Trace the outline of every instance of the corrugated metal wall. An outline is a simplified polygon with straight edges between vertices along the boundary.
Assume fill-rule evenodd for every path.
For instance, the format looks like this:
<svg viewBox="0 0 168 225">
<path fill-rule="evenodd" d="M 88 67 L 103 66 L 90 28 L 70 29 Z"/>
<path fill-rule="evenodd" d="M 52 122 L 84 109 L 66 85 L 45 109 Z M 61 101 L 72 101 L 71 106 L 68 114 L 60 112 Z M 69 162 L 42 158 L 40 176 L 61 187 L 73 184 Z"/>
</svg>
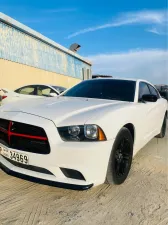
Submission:
<svg viewBox="0 0 168 225">
<path fill-rule="evenodd" d="M 0 21 L 0 58 L 27 65 L 33 67 L 56 73 L 61 74 L 79 79 L 83 79 L 82 69 L 90 69 L 89 65 L 72 56 L 65 53 L 53 47 L 22 32 L 15 28 L 11 27 L 7 25 Z"/>
<path fill-rule="evenodd" d="M 47 84 L 58 85 L 63 86 L 69 88 L 76 84 L 80 82 L 82 80 L 75 78 L 55 73 L 56 72 L 51 72 L 33 67 L 32 67 L 22 64 L 17 63 L 7 60 L 0 59 L 0 88 L 7 88 L 13 90 L 14 90 L 22 86 L 32 84 Z"/>
</svg>

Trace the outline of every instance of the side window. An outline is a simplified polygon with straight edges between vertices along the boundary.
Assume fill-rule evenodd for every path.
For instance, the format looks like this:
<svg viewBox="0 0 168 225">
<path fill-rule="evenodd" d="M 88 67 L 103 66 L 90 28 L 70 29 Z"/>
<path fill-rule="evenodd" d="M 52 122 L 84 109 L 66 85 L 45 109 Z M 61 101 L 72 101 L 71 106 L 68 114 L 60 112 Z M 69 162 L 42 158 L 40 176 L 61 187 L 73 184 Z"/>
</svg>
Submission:
<svg viewBox="0 0 168 225">
<path fill-rule="evenodd" d="M 148 86 L 150 90 L 151 94 L 157 96 L 159 99 L 160 97 L 157 90 L 155 88 L 150 85 L 148 85 Z"/>
<path fill-rule="evenodd" d="M 140 82 L 139 87 L 139 102 L 141 100 L 143 95 L 150 95 L 151 93 L 150 92 L 147 84 L 143 82 Z"/>
<path fill-rule="evenodd" d="M 49 87 L 45 86 L 38 86 L 37 89 L 37 95 L 40 96 L 44 96 L 49 97 L 51 93 L 55 92 Z"/>
<path fill-rule="evenodd" d="M 35 93 L 35 87 L 33 86 L 28 86 L 21 88 L 15 91 L 20 94 L 30 95 L 34 95 Z"/>
</svg>

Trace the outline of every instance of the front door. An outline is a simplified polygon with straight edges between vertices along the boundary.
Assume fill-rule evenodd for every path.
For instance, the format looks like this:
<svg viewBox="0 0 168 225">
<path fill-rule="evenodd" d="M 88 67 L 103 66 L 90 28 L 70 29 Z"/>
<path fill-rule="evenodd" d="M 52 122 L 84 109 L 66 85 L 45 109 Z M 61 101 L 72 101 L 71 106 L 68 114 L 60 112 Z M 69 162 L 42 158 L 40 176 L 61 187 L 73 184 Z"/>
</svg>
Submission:
<svg viewBox="0 0 168 225">
<path fill-rule="evenodd" d="M 142 123 L 142 129 L 143 135 L 142 133 L 143 141 L 147 143 L 153 137 L 154 131 L 155 133 L 156 125 L 157 121 L 156 120 L 157 106 L 156 102 L 145 102 L 145 104 L 142 100 L 142 96 L 145 95 L 150 95 L 151 93 L 147 83 L 144 82 L 140 82 L 139 85 L 139 100 L 138 100 L 141 105 L 141 110 L 140 114 Z"/>
</svg>

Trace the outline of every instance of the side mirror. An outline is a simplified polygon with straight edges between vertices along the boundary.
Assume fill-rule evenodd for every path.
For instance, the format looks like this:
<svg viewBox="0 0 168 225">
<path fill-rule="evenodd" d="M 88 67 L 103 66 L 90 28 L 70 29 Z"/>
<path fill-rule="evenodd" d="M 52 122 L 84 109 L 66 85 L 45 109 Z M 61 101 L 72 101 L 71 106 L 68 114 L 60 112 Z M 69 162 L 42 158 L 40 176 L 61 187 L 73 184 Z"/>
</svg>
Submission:
<svg viewBox="0 0 168 225">
<path fill-rule="evenodd" d="M 55 93 L 51 93 L 50 92 L 49 97 L 56 97 L 58 95 Z"/>
<path fill-rule="evenodd" d="M 142 101 L 147 102 L 156 102 L 158 99 L 156 95 L 143 95 L 142 97 Z"/>
</svg>

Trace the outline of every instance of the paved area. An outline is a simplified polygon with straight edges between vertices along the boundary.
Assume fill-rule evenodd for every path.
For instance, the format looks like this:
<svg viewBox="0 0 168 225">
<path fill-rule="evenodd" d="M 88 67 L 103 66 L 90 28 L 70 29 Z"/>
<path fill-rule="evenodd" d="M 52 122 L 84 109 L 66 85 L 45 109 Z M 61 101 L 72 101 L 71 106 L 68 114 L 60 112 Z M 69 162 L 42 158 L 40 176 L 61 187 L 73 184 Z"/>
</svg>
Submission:
<svg viewBox="0 0 168 225">
<path fill-rule="evenodd" d="M 168 225 L 168 136 L 163 139 L 154 139 L 144 148 L 138 153 L 134 160 L 131 172 L 128 180 L 122 186 L 109 186 L 104 184 L 87 191 L 82 192 L 67 190 L 36 184 L 6 175 L 4 172 L 0 171 L 0 225 L 59 225 L 63 224 L 82 225 L 140 225 Z"/>
</svg>

